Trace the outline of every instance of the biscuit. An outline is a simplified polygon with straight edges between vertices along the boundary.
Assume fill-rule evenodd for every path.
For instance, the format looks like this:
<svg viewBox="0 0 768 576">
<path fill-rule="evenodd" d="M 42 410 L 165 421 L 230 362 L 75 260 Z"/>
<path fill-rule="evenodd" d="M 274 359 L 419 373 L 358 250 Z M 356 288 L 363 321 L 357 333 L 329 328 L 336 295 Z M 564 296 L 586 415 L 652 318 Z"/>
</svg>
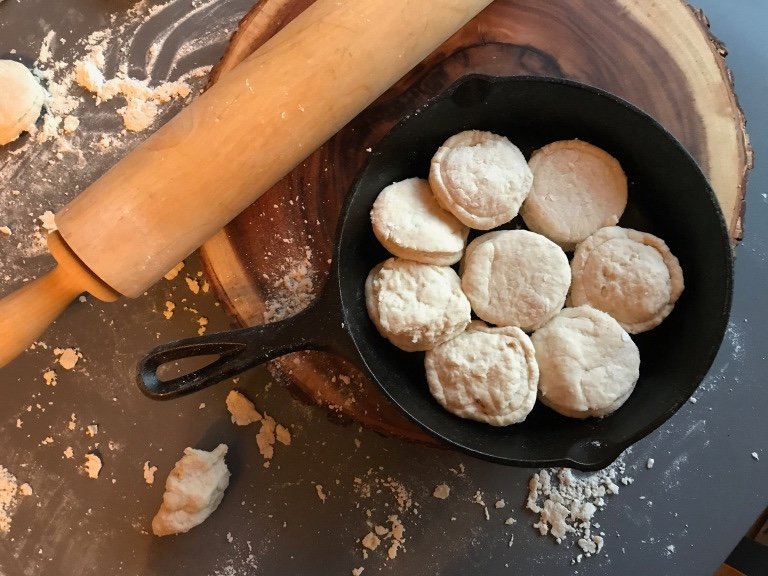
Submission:
<svg viewBox="0 0 768 576">
<path fill-rule="evenodd" d="M 473 240 L 467 248 L 461 270 L 461 285 L 478 317 L 493 324 L 505 326 L 516 326 L 527 332 L 534 330 L 551 318 L 563 307 L 571 280 L 571 272 L 566 255 L 560 247 L 541 235 L 525 230 L 507 230 L 487 233 Z"/>
<path fill-rule="evenodd" d="M 566 308 L 531 336 L 540 373 L 539 382 L 539 400 L 562 415 L 575 418 L 603 417 L 617 410 L 630 396 L 638 379 L 640 362 L 639 350 L 625 330 L 608 314 L 587 306 Z"/>
<path fill-rule="evenodd" d="M 406 351 L 421 351 L 428 350 L 462 332 L 470 321 L 471 311 L 469 302 L 461 290 L 459 277 L 452 268 L 419 263 L 397 258 L 390 258 L 377 266 L 369 273 L 365 286 L 366 305 L 370 317 L 381 334 L 396 346 Z"/>
<path fill-rule="evenodd" d="M 677 258 L 672 254 L 664 241 L 652 234 L 619 227 L 607 227 L 601 229 L 577 246 L 571 265 L 573 280 L 569 301 L 573 306 L 588 305 L 610 314 L 630 333 L 638 333 L 652 329 L 664 320 L 673 309 L 684 288 L 683 274 Z"/>
<path fill-rule="evenodd" d="M 506 327 L 492 328 L 479 321 L 473 321 L 464 332 L 427 352 L 425 356 L 425 365 L 428 384 L 433 397 L 448 411 L 460 417 L 487 423 L 496 426 L 505 426 L 523 421 L 533 408 L 537 394 L 538 372 L 534 349 L 528 336 L 517 327 Z"/>
<path fill-rule="evenodd" d="M 520 209 L 520 213 L 528 228 L 546 236 L 566 250 L 572 250 L 576 245 L 600 228 L 616 224 L 625 210 L 627 202 L 627 179 L 619 162 L 602 149 L 580 140 L 565 140 L 551 143 L 534 152 L 528 163 L 533 175 L 533 183 L 530 193 Z"/>
<path fill-rule="evenodd" d="M 410 178 L 387 186 L 380 193 L 374 203 L 370 214 L 374 234 L 382 245 L 392 254 L 399 257 L 428 264 L 443 265 L 453 265 L 461 259 L 469 230 L 451 214 L 439 206 L 427 181 L 419 178 Z"/>
<path fill-rule="evenodd" d="M 488 132 L 472 130 L 459 133 L 446 140 L 431 159 L 429 181 L 438 203 L 464 224 L 474 229 L 487 230 L 508 222 L 516 216 L 523 201 L 531 190 L 532 174 L 521 151 L 505 137 Z"/>
</svg>

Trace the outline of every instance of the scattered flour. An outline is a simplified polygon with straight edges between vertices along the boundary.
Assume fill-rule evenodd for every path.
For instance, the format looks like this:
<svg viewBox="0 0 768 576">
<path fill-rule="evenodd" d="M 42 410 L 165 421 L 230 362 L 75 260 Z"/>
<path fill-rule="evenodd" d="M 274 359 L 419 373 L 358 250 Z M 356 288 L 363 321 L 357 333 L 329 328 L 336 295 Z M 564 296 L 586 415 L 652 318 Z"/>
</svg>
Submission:
<svg viewBox="0 0 768 576">
<path fill-rule="evenodd" d="M 587 557 L 601 552 L 604 542 L 604 533 L 594 534 L 592 521 L 595 513 L 606 505 L 605 497 L 619 493 L 619 487 L 615 481 L 626 471 L 622 457 L 606 468 L 596 473 L 575 475 L 573 471 L 567 468 L 543 470 L 533 475 L 529 483 L 529 491 L 526 507 L 540 517 L 533 527 L 538 529 L 541 535 L 551 534 L 558 543 L 572 534 Z"/>
<path fill-rule="evenodd" d="M 314 283 L 315 271 L 311 263 L 312 251 L 307 245 L 304 249 L 305 253 L 303 258 L 287 258 L 280 269 L 279 276 L 273 283 L 273 292 L 265 302 L 264 322 L 268 323 L 278 321 L 294 315 L 308 307 L 314 298 Z"/>
<path fill-rule="evenodd" d="M 325 503 L 327 497 L 325 493 L 322 485 L 316 483 L 315 488 L 318 498 L 322 501 L 320 502 Z"/>
<path fill-rule="evenodd" d="M 253 403 L 241 393 L 236 390 L 231 390 L 227 396 L 226 401 L 227 408 L 231 415 L 232 422 L 239 426 L 246 426 L 255 422 L 260 422 L 261 426 L 256 436 L 256 440 L 260 453 L 265 460 L 264 466 L 269 468 L 269 461 L 274 457 L 274 446 L 277 441 L 288 447 L 292 440 L 290 432 L 286 427 L 278 423 L 270 416 L 266 414 L 262 415 L 256 409 Z"/>
<path fill-rule="evenodd" d="M 17 505 L 17 498 L 18 486 L 16 477 L 12 474 L 4 467 L 0 464 L 0 533 L 8 533 L 11 527 L 12 517 Z"/>
</svg>

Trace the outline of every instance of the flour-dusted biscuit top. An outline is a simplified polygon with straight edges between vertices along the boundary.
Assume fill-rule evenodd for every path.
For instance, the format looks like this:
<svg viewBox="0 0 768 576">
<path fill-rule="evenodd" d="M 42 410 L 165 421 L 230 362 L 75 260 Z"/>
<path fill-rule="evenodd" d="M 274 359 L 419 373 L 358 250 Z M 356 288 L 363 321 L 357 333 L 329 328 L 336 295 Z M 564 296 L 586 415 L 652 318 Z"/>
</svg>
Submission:
<svg viewBox="0 0 768 576">
<path fill-rule="evenodd" d="M 625 210 L 627 202 L 627 179 L 619 162 L 604 150 L 581 140 L 555 141 L 534 152 L 529 161 L 529 165 L 533 174 L 533 183 L 530 193 L 520 209 L 520 213 L 529 229 L 547 236 L 566 250 L 570 250 L 599 228 L 616 224 Z"/>
<path fill-rule="evenodd" d="M 421 351 L 428 350 L 462 332 L 471 320 L 471 310 L 469 302 L 461 289 L 459 277 L 451 267 L 424 264 L 398 258 L 390 258 L 373 269 L 367 278 L 365 288 L 366 304 L 369 315 L 380 333 L 397 347 L 407 351 Z"/>
<path fill-rule="evenodd" d="M 459 133 L 451 137 L 438 149 L 431 162 L 429 178 L 430 184 L 439 204 L 466 225 L 476 229 L 487 230 L 508 222 L 517 215 L 521 205 L 531 189 L 532 176 L 531 171 L 521 151 L 505 137 L 488 132 L 472 130 Z"/>
<path fill-rule="evenodd" d="M 32 130 L 40 114 L 46 98 L 46 93 L 37 80 L 26 66 L 13 60 L 0 60 L 0 146 L 16 140 L 22 132 Z"/>
<path fill-rule="evenodd" d="M 487 322 L 504 326 L 516 326 L 527 332 L 534 330 L 546 322 L 563 307 L 571 280 L 571 272 L 566 255 L 560 247 L 541 235 L 525 230 L 487 232 L 474 240 L 467 247 L 461 270 L 461 283 L 476 315 Z"/>
<path fill-rule="evenodd" d="M 576 418 L 597 417 L 605 416 L 617 410 L 630 396 L 639 377 L 640 355 L 637 347 L 627 332 L 608 314 L 587 306 L 565 309 L 531 336 L 539 369 L 539 399 L 546 405 L 563 415 Z"/>
<path fill-rule="evenodd" d="M 533 346 L 528 336 L 517 327 L 490 327 L 479 321 L 473 321 L 463 333 L 427 352 L 425 356 L 425 368 L 430 391 L 435 399 L 448 411 L 460 417 L 487 423 L 496 426 L 503 426 L 523 422 L 535 404 L 539 374 Z"/>
<path fill-rule="evenodd" d="M 423 263 L 439 265 L 453 265 L 461 259 L 469 229 L 460 222 L 451 214 L 439 206 L 427 181 L 419 178 L 410 178 L 385 187 L 374 202 L 371 212 L 371 219 L 373 230 L 377 238 L 388 251 L 396 256 Z"/>
<path fill-rule="evenodd" d="M 630 333 L 638 333 L 652 329 L 664 320 L 670 313 L 684 288 L 683 274 L 677 258 L 673 255 L 664 241 L 652 234 L 619 227 L 606 227 L 596 232 L 578 246 L 571 263 L 573 279 L 569 303 L 575 306 L 586 304 L 610 314 Z"/>
</svg>

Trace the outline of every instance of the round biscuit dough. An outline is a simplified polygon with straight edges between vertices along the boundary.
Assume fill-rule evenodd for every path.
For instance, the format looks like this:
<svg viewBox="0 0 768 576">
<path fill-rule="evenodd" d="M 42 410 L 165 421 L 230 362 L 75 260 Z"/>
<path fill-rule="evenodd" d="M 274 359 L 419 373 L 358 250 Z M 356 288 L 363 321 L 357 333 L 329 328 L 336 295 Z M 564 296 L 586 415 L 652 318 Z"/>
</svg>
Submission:
<svg viewBox="0 0 768 576">
<path fill-rule="evenodd" d="M 12 60 L 0 60 L 0 146 L 18 139 L 22 132 L 31 130 L 41 113 L 42 107 L 46 99 L 46 92 L 27 67 L 20 63 Z"/>
<path fill-rule="evenodd" d="M 571 272 L 566 255 L 560 247 L 541 235 L 525 230 L 506 230 L 487 233 L 474 239 L 467 248 L 461 269 L 461 283 L 476 315 L 487 322 L 503 326 L 516 326 L 527 332 L 533 331 L 553 317 L 564 305 L 571 280 Z"/>
<path fill-rule="evenodd" d="M 534 349 L 529 337 L 517 327 L 490 327 L 479 321 L 474 321 L 461 334 L 427 352 L 425 356 L 425 368 L 430 391 L 435 399 L 448 411 L 460 417 L 474 420 L 497 426 L 503 426 L 523 422 L 534 406 L 537 394 L 538 372 Z"/>
<path fill-rule="evenodd" d="M 381 244 L 393 255 L 419 262 L 438 265 L 453 265 L 461 259 L 469 230 L 451 214 L 439 206 L 427 181 L 419 178 L 411 178 L 387 186 L 380 192 L 373 205 L 370 215 L 374 233 Z"/>
<path fill-rule="evenodd" d="M 530 193 L 520 209 L 520 213 L 528 228 L 546 236 L 566 250 L 573 250 L 576 245 L 600 228 L 616 224 L 625 210 L 627 202 L 627 179 L 619 162 L 604 150 L 581 140 L 556 141 L 532 153 L 529 163 L 533 176 L 533 183 Z"/>
<path fill-rule="evenodd" d="M 532 177 L 531 171 L 521 151 L 505 137 L 488 132 L 472 130 L 459 133 L 449 138 L 437 151 L 431 161 L 429 181 L 438 203 L 466 225 L 474 229 L 487 230 L 510 221 L 517 215 L 521 205 L 531 189 Z"/>
<path fill-rule="evenodd" d="M 602 417 L 612 413 L 625 403 L 631 394 L 639 377 L 640 355 L 637 347 L 627 332 L 608 314 L 587 306 L 566 308 L 531 336 L 540 373 L 539 382 L 539 400 L 562 415 L 575 418 Z"/>
<path fill-rule="evenodd" d="M 398 258 L 390 258 L 377 266 L 369 273 L 365 286 L 365 294 L 368 313 L 380 333 L 397 347 L 407 351 L 421 351 L 428 350 L 462 332 L 471 320 L 471 311 L 469 302 L 461 290 L 459 277 L 452 268 L 419 263 Z"/>
<path fill-rule="evenodd" d="M 610 314 L 630 333 L 638 333 L 652 329 L 659 324 L 670 314 L 684 287 L 683 273 L 677 258 L 673 255 L 663 240 L 651 234 L 621 227 L 607 227 L 601 229 L 578 245 L 571 263 L 573 280 L 569 302 L 572 306 L 589 305 Z"/>
</svg>

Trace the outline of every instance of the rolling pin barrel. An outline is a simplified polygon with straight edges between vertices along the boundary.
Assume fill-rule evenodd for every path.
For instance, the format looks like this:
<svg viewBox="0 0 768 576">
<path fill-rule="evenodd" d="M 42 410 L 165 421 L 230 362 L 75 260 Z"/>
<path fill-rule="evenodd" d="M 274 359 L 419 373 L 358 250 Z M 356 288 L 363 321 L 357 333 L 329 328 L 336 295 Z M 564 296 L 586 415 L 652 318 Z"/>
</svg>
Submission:
<svg viewBox="0 0 768 576">
<path fill-rule="evenodd" d="M 94 274 L 120 294 L 135 298 L 260 196 L 488 4 L 491 0 L 346 0 L 319 0 L 238 66 L 56 214 L 59 231 L 72 250 Z"/>
</svg>

